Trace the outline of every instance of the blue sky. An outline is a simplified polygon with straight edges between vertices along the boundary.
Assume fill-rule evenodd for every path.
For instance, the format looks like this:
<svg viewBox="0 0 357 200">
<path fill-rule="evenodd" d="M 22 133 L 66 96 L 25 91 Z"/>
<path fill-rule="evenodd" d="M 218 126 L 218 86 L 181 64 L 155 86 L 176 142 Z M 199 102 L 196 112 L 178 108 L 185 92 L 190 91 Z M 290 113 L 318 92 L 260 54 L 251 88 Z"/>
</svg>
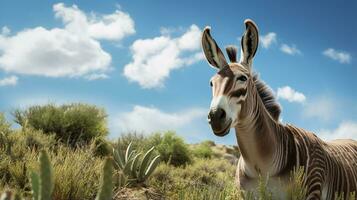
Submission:
<svg viewBox="0 0 357 200">
<path fill-rule="evenodd" d="M 259 27 L 261 42 L 254 61 L 254 69 L 260 76 L 275 92 L 283 108 L 282 117 L 283 123 L 290 123 L 314 132 L 325 139 L 344 138 L 357 138 L 357 96 L 355 87 L 357 83 L 357 46 L 356 1 L 301 1 L 297 2 L 279 1 L 270 2 L 262 1 L 225 1 L 224 3 L 215 1 L 195 2 L 183 0 L 178 3 L 163 1 L 106 1 L 34 1 L 0 1 L 0 111 L 5 112 L 10 117 L 9 113 L 16 108 L 24 108 L 32 104 L 84 102 L 104 107 L 109 115 L 110 138 L 116 138 L 122 131 L 135 130 L 147 132 L 171 129 L 192 142 L 210 139 L 219 143 L 234 144 L 236 140 L 233 132 L 224 138 L 219 138 L 213 135 L 206 120 L 211 98 L 209 80 L 215 72 L 203 58 L 200 46 L 200 35 L 203 28 L 208 25 L 212 27 L 212 34 L 222 49 L 229 44 L 239 45 L 239 39 L 244 31 L 243 21 L 247 18 L 253 19 Z"/>
</svg>

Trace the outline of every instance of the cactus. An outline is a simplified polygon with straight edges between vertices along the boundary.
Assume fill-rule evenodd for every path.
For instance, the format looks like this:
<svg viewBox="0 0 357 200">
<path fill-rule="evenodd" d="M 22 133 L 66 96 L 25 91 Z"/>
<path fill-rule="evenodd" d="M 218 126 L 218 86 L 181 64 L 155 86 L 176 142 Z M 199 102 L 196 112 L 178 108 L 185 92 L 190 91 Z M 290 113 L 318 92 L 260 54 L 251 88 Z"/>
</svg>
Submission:
<svg viewBox="0 0 357 200">
<path fill-rule="evenodd" d="M 125 154 L 122 152 L 120 146 L 113 150 L 113 155 L 116 169 L 122 171 L 128 182 L 127 184 L 140 184 L 145 182 L 147 178 L 151 175 L 160 162 L 159 155 L 158 155 L 153 158 L 152 159 L 152 155 L 154 151 L 154 146 L 146 152 L 141 159 L 141 153 L 137 153 L 132 147 L 132 143 L 130 143 L 126 149 Z"/>
<path fill-rule="evenodd" d="M 39 178 L 38 174 L 34 172 L 31 172 L 30 180 L 32 189 L 32 192 L 33 200 L 38 200 L 39 196 L 39 184 L 40 186 Z"/>
<path fill-rule="evenodd" d="M 39 159 L 40 165 L 40 169 L 39 174 L 35 172 L 32 172 L 30 177 L 31 183 L 32 192 L 33 196 L 33 200 L 50 200 L 53 189 L 52 166 L 47 153 L 47 152 L 43 150 L 40 154 Z"/>
<path fill-rule="evenodd" d="M 100 189 L 98 192 L 96 199 L 97 200 L 108 200 L 112 199 L 113 181 L 113 170 L 112 159 L 108 158 L 105 161 L 103 168 L 101 180 Z"/>
</svg>

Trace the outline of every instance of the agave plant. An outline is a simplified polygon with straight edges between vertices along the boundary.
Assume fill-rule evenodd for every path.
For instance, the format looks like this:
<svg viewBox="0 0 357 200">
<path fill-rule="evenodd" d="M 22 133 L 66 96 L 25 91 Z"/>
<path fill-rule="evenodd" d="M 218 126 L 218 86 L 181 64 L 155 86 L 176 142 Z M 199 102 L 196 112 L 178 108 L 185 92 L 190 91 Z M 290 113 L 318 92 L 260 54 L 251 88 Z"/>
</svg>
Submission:
<svg viewBox="0 0 357 200">
<path fill-rule="evenodd" d="M 132 147 L 132 143 L 130 143 L 124 153 L 119 146 L 113 149 L 113 153 L 114 161 L 116 169 L 121 171 L 127 179 L 127 184 L 132 185 L 144 183 L 146 180 L 152 173 L 158 165 L 160 161 L 159 156 L 151 157 L 154 151 L 154 147 L 150 148 L 142 157 L 142 153 L 137 153 Z"/>
</svg>

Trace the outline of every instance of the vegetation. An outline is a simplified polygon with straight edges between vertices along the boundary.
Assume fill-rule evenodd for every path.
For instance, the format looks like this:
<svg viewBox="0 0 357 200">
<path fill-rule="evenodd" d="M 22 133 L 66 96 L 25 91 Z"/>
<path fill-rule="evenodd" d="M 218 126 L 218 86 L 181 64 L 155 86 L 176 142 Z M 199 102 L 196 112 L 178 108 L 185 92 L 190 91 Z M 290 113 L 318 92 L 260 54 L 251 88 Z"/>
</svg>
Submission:
<svg viewBox="0 0 357 200">
<path fill-rule="evenodd" d="M 153 150 L 154 152 L 154 147 L 150 148 L 141 158 L 142 153 L 137 153 L 132 147 L 130 142 L 124 154 L 120 147 L 114 149 L 113 154 L 116 168 L 121 171 L 125 178 L 119 177 L 124 180 L 126 180 L 123 185 L 131 185 L 129 186 L 138 185 L 144 183 L 146 180 L 152 173 L 158 165 L 160 161 L 159 156 L 152 157 Z"/>
<path fill-rule="evenodd" d="M 211 141 L 205 141 L 199 144 L 195 147 L 194 146 L 193 152 L 196 157 L 203 158 L 212 158 L 213 154 L 213 151 L 211 147 L 214 146 L 214 142 L 213 145 Z"/>
<path fill-rule="evenodd" d="M 33 106 L 23 110 L 16 110 L 13 114 L 15 118 L 15 122 L 24 127 L 28 126 L 38 130 L 42 130 L 46 134 L 55 134 L 58 139 L 65 143 L 69 144 L 71 147 L 81 143 L 87 143 L 96 137 L 107 135 L 108 131 L 106 121 L 107 116 L 104 110 L 91 105 L 78 103 L 76 104 L 71 104 L 58 106 L 51 104 L 40 106 Z"/>
<path fill-rule="evenodd" d="M 190 163 L 192 158 L 191 151 L 188 145 L 184 141 L 181 137 L 178 136 L 173 132 L 170 132 L 170 131 L 163 134 L 157 133 L 148 138 L 148 142 L 151 146 L 155 146 L 163 161 L 169 164 L 176 166 L 182 166 Z"/>
<path fill-rule="evenodd" d="M 240 191 L 234 184 L 235 171 L 239 152 L 236 147 L 230 147 L 216 144 L 210 140 L 197 144 L 188 144 L 173 132 L 156 133 L 146 136 L 135 133 L 122 134 L 116 142 L 109 141 L 103 137 L 107 134 L 105 118 L 105 112 L 93 106 L 82 104 L 73 104 L 65 106 L 50 105 L 32 107 L 24 111 L 18 111 L 15 115 L 16 122 L 23 126 L 19 129 L 13 129 L 0 112 L 0 191 L 4 191 L 0 199 L 53 199 L 57 200 L 76 199 L 174 199 L 205 199 L 210 200 L 253 199 L 252 193 Z M 288 194 L 288 199 L 304 199 L 306 191 L 302 186 L 304 173 L 302 169 L 296 169 L 291 175 L 291 182 L 285 188 Z M 259 199 L 275 199 L 266 186 L 267 180 L 262 179 L 259 184 L 258 193 Z M 78 109 L 78 113 L 68 118 L 66 116 L 71 109 Z M 89 113 L 95 114 L 94 119 L 89 119 Z M 80 134 L 74 130 L 83 130 Z M 355 194 L 351 194 L 351 199 L 355 198 Z M 64 142 L 66 137 L 71 142 Z"/>
</svg>

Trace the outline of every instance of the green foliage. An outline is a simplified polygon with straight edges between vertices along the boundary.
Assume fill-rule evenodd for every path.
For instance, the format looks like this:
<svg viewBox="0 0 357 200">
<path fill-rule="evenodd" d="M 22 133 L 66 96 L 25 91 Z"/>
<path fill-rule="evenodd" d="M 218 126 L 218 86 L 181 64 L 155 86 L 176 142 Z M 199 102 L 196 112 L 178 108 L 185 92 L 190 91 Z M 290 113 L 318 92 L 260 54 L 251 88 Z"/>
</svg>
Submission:
<svg viewBox="0 0 357 200">
<path fill-rule="evenodd" d="M 184 141 L 181 137 L 177 136 L 174 132 L 167 132 L 163 134 L 157 133 L 152 135 L 149 139 L 149 144 L 156 147 L 156 149 L 160 155 L 162 160 L 166 162 L 175 166 L 182 166 L 190 163 L 192 159 L 191 153 L 189 147 Z"/>
<path fill-rule="evenodd" d="M 189 187 L 184 190 L 180 190 L 177 195 L 175 195 L 170 199 L 175 199 L 180 200 L 184 199 L 197 200 L 203 200 L 201 199 L 208 200 L 234 200 L 243 199 L 240 192 L 234 184 L 228 184 L 223 188 L 212 186 L 211 185 L 198 187 L 199 186 Z"/>
<path fill-rule="evenodd" d="M 114 145 L 115 148 L 121 148 L 121 150 L 125 151 L 127 146 L 131 143 L 132 148 L 137 149 L 135 150 L 142 151 L 147 150 L 153 146 L 149 143 L 149 138 L 143 135 L 136 132 L 127 132 L 129 133 L 124 133 L 120 135 L 120 137 L 116 142 Z"/>
<path fill-rule="evenodd" d="M 116 144 L 104 138 L 107 133 L 106 122 L 106 116 L 103 110 L 84 104 L 72 104 L 59 106 L 51 105 L 34 106 L 22 111 L 17 110 L 14 114 L 16 122 L 23 127 L 18 130 L 13 130 L 1 112 L 0 115 L 0 191 L 8 190 L 3 195 L 8 199 L 21 199 L 21 195 L 26 199 L 50 199 L 62 200 L 71 199 L 110 199 L 113 193 L 115 199 L 172 199 L 225 199 L 254 199 L 253 194 L 241 191 L 235 186 L 234 181 L 236 166 L 236 158 L 240 155 L 237 147 L 232 148 L 209 141 L 205 141 L 198 145 L 188 145 L 173 132 L 159 133 L 148 136 L 141 135 L 134 132 L 122 135 Z M 304 199 L 307 190 L 303 187 L 304 172 L 300 169 L 296 169 L 291 175 L 290 183 L 283 190 L 287 189 L 288 199 Z M 257 192 L 257 199 L 272 199 L 272 195 L 267 187 L 268 181 L 261 179 Z M 351 193 L 346 199 L 356 199 L 355 193 Z M 344 194 L 336 194 L 336 199 L 344 199 Z M 113 156 L 113 160 L 105 156 Z M 164 162 L 160 163 L 161 158 Z"/>
<path fill-rule="evenodd" d="M 238 199 L 234 197 L 240 196 L 240 192 L 234 187 L 229 187 L 234 185 L 234 177 L 236 166 L 231 165 L 228 161 L 221 159 L 196 159 L 189 165 L 182 167 L 177 167 L 163 163 L 159 165 L 149 180 L 149 185 L 152 185 L 159 189 L 168 199 L 206 199 L 200 197 L 206 197 L 209 199 L 221 199 L 228 196 L 233 197 L 230 199 Z M 208 196 L 212 196 L 212 198 L 208 198 Z"/>
<path fill-rule="evenodd" d="M 267 186 L 268 184 L 268 178 L 269 177 L 265 178 L 261 176 L 259 176 L 259 180 L 258 189 L 259 200 L 271 200 L 273 199 L 272 194 L 271 190 L 270 192 Z"/>
<path fill-rule="evenodd" d="M 213 155 L 213 150 L 212 150 L 210 141 L 205 141 L 207 142 L 203 142 L 199 144 L 193 148 L 193 153 L 196 157 L 203 158 L 211 158 Z"/>
<path fill-rule="evenodd" d="M 46 134 L 56 134 L 57 138 L 71 146 L 75 146 L 79 143 L 87 143 L 95 137 L 107 135 L 108 131 L 106 123 L 106 115 L 104 110 L 91 105 L 78 103 L 76 104 L 71 104 L 58 106 L 51 104 L 40 106 L 32 106 L 25 110 L 16 110 L 13 114 L 17 123 L 26 128 L 28 126 L 38 130 L 42 130 Z"/>
<path fill-rule="evenodd" d="M 96 200 L 108 200 L 112 199 L 113 193 L 112 195 L 113 185 L 113 163 L 112 159 L 108 158 L 107 158 L 104 163 L 103 169 L 102 171 L 102 175 L 101 179 L 100 188 L 97 195 Z"/>
<path fill-rule="evenodd" d="M 211 140 L 206 140 L 200 143 L 202 143 L 203 144 L 210 147 L 216 146 L 215 142 Z"/>
<path fill-rule="evenodd" d="M 112 145 L 107 140 L 102 137 L 96 137 L 91 143 L 90 147 L 92 151 L 95 156 L 98 156 L 102 157 L 111 155 L 112 149 Z"/>
<path fill-rule="evenodd" d="M 288 199 L 294 200 L 298 200 L 303 199 L 306 197 L 307 189 L 303 186 L 304 180 L 304 168 L 302 167 L 295 169 L 291 172 L 290 178 L 290 182 L 289 185 L 286 186 L 287 195 Z"/>
<path fill-rule="evenodd" d="M 343 192 L 341 193 L 336 192 L 335 194 L 335 198 L 333 199 L 338 200 L 356 200 L 356 191 L 352 192 L 351 192 L 347 195 L 346 196 Z"/>
<path fill-rule="evenodd" d="M 55 146 L 57 148 L 50 148 L 48 145 L 52 143 L 53 137 L 42 134 L 38 131 L 34 131 L 33 135 L 41 137 L 40 141 L 44 143 L 43 148 L 49 152 L 53 166 L 53 172 L 54 186 L 52 195 L 53 199 L 59 200 L 76 199 L 94 199 L 96 194 L 99 183 L 100 169 L 102 159 L 95 156 L 88 146 L 85 146 L 75 149 L 59 144 Z M 0 188 L 13 188 L 26 196 L 30 196 L 31 184 L 31 171 L 39 171 L 38 160 L 38 153 L 39 149 L 29 147 L 25 145 L 27 134 L 21 131 L 10 134 L 8 139 L 13 142 L 12 155 L 8 155 L 5 151 L 0 150 Z M 29 132 L 32 130 L 25 130 Z"/>
<path fill-rule="evenodd" d="M 113 155 L 115 163 L 116 168 L 122 171 L 123 174 L 128 182 L 128 184 L 133 186 L 144 183 L 146 180 L 152 173 L 158 165 L 160 161 L 159 159 L 160 155 L 153 157 L 152 155 L 154 150 L 154 146 L 146 152 L 143 157 L 141 153 L 137 153 L 132 147 L 132 142 L 127 147 L 125 154 L 120 146 L 113 150 Z"/>
<path fill-rule="evenodd" d="M 13 131 L 13 133 L 9 134 L 6 138 L 8 146 L 12 146 L 7 151 L 10 156 L 10 153 L 13 159 L 18 159 L 22 157 L 27 152 L 33 150 L 38 150 L 38 151 L 44 148 L 48 148 L 50 149 L 55 147 L 57 143 L 57 142 L 54 135 L 53 134 L 49 135 L 46 135 L 42 133 L 42 131 L 31 129 L 33 128 L 30 128 L 19 131 Z"/>
<path fill-rule="evenodd" d="M 55 184 L 53 194 L 53 199 L 59 200 L 76 199 L 95 199 L 98 190 L 102 163 L 103 159 L 100 158 L 93 155 L 92 151 L 87 147 L 83 147 L 74 149 L 63 146 L 59 146 L 56 150 L 56 152 L 51 152 L 52 158 L 54 177 Z"/>
<path fill-rule="evenodd" d="M 7 122 L 7 121 L 4 114 L 0 112 L 0 134 L 5 135 L 9 134 L 11 131 L 10 126 L 11 128 L 11 124 Z"/>
</svg>

